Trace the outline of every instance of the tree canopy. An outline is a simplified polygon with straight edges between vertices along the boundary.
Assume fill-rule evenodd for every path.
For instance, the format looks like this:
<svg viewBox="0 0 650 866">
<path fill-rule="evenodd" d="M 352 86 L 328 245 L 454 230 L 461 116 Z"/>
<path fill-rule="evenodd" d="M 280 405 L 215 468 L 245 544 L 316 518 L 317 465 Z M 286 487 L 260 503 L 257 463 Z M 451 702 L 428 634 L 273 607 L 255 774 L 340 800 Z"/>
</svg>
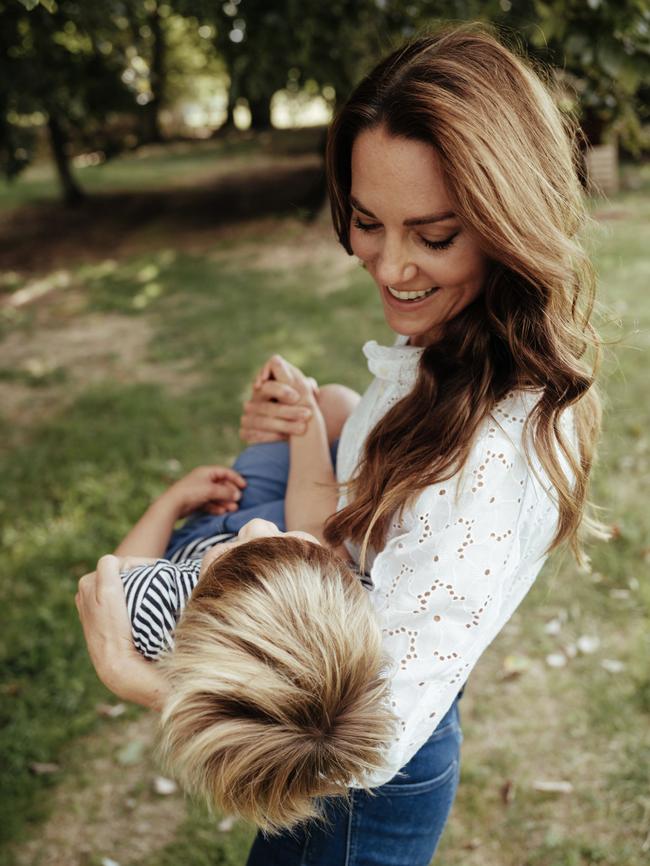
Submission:
<svg viewBox="0 0 650 866">
<path fill-rule="evenodd" d="M 227 123 L 232 123 L 234 108 L 243 101 L 249 106 L 253 129 L 267 129 L 271 123 L 271 98 L 280 89 L 321 95 L 333 106 L 342 100 L 367 68 L 404 38 L 442 21 L 481 20 L 493 23 L 507 40 L 516 42 L 535 59 L 555 68 L 568 94 L 574 94 L 588 140 L 597 144 L 609 130 L 615 130 L 632 150 L 642 146 L 642 124 L 647 121 L 647 83 L 650 79 L 650 8 L 645 0 L 444 0 L 233 0 L 217 4 L 204 0 L 96 0 L 90 4 L 73 0 L 0 0 L 0 163 L 6 177 L 15 176 L 32 158 L 35 127 L 46 126 L 67 202 L 82 196 L 68 165 L 69 141 L 78 149 L 101 149 L 108 157 L 129 141 L 132 145 L 162 139 L 161 111 L 171 106 L 199 75 L 218 78 L 227 86 Z"/>
</svg>

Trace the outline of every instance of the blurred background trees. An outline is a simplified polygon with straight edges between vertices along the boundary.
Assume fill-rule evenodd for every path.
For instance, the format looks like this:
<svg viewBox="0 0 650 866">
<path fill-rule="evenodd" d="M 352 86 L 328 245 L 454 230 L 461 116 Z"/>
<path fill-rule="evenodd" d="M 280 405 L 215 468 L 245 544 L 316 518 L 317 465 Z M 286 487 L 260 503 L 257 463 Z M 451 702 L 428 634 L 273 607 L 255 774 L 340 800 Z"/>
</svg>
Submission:
<svg viewBox="0 0 650 866">
<path fill-rule="evenodd" d="M 484 20 L 492 23 L 535 58 L 556 69 L 569 102 L 574 101 L 588 142 L 595 146 L 614 136 L 635 155 L 647 147 L 648 101 L 650 87 L 650 6 L 647 0 L 371 0 L 232 0 L 215 3 L 205 0 L 97 0 L 0 0 L 0 165 L 6 177 L 14 177 L 36 157 L 47 140 L 66 203 L 76 203 L 84 195 L 70 168 L 70 156 L 105 161 L 125 149 L 176 138 L 203 138 L 240 128 L 264 131 L 275 125 L 324 124 L 338 103 L 379 56 L 406 37 L 441 20 Z"/>
</svg>

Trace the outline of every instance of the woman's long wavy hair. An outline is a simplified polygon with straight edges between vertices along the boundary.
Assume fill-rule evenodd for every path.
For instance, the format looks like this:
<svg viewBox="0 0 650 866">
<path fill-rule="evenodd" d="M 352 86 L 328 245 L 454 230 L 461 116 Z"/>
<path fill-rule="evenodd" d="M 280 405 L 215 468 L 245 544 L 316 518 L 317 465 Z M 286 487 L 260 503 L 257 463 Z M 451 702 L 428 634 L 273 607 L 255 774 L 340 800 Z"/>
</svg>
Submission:
<svg viewBox="0 0 650 866">
<path fill-rule="evenodd" d="M 424 349 L 415 388 L 382 418 L 368 436 L 359 469 L 348 489 L 348 505 L 328 520 L 325 537 L 333 545 L 349 538 L 381 550 L 391 515 L 405 507 L 425 486 L 453 477 L 466 461 L 474 436 L 497 402 L 514 389 L 535 390 L 541 395 L 526 424 L 524 442 L 530 442 L 556 492 L 560 516 L 551 549 L 567 540 L 579 561 L 583 561 L 580 527 L 602 534 L 602 526 L 586 515 L 587 486 L 600 424 L 600 402 L 593 384 L 601 347 L 590 321 L 594 299 L 595 276 L 579 236 L 587 219 L 579 176 L 575 125 L 560 113 L 549 90 L 532 69 L 482 27 L 462 26 L 417 38 L 382 61 L 360 84 L 332 123 L 327 148 L 328 179 L 334 226 L 342 245 L 350 253 L 351 152 L 355 140 L 362 131 L 383 127 L 389 134 L 433 145 L 439 157 L 453 207 L 461 222 L 474 231 L 491 263 L 485 286 L 478 298 L 447 323 L 441 338 Z M 577 455 L 560 427 L 561 413 L 573 405 L 578 447 Z M 568 463 L 569 473 L 563 469 L 561 454 Z"/>
</svg>

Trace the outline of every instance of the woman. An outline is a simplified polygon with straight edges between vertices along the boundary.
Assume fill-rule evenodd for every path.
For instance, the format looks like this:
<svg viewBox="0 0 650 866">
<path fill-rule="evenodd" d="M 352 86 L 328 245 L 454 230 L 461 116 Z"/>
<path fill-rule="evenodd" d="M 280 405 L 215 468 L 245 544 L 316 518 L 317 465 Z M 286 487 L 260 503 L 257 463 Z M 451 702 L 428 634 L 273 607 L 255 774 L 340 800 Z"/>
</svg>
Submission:
<svg viewBox="0 0 650 866">
<path fill-rule="evenodd" d="M 529 68 L 492 37 L 475 28 L 460 28 L 417 40 L 389 56 L 359 85 L 332 125 L 328 148 L 328 172 L 334 225 L 343 248 L 357 256 L 375 282 L 388 324 L 399 336 L 395 347 L 365 346 L 373 382 L 342 432 L 337 461 L 338 482 L 347 485 L 324 535 L 333 546 L 345 542 L 354 559 L 364 562 L 376 587 L 373 598 L 394 664 L 392 702 L 402 730 L 391 750 L 391 773 L 404 767 L 407 776 L 377 778 L 376 798 L 353 792 L 350 810 L 334 816 L 332 832 L 314 831 L 297 840 L 257 838 L 249 863 L 428 864 L 454 796 L 458 742 L 456 696 L 483 650 L 502 628 L 534 581 L 549 551 L 567 542 L 580 559 L 579 527 L 597 529 L 585 515 L 586 491 L 600 420 L 598 397 L 592 387 L 598 343 L 589 323 L 594 288 L 591 268 L 578 238 L 585 216 L 570 133 L 543 84 Z M 246 439 L 256 442 L 295 430 L 258 388 L 241 421 Z M 303 479 L 324 480 L 315 456 L 303 466 Z M 305 523 L 326 518 L 329 501 L 316 513 L 303 509 Z"/>
<path fill-rule="evenodd" d="M 329 804 L 329 825 L 305 826 L 299 834 L 255 839 L 248 866 L 301 864 L 429 864 L 457 789 L 459 751 L 458 696 L 473 666 L 529 590 L 549 551 L 566 542 L 581 559 L 579 528 L 598 529 L 585 515 L 587 484 L 599 426 L 599 404 L 593 386 L 597 340 L 589 323 L 593 294 L 593 275 L 578 237 L 585 217 L 569 131 L 543 84 L 523 62 L 481 29 L 457 28 L 416 40 L 388 57 L 360 84 L 333 123 L 328 144 L 328 172 L 335 230 L 346 251 L 357 256 L 376 284 L 387 322 L 399 337 L 392 348 L 370 343 L 364 348 L 374 380 L 344 427 L 337 456 L 337 478 L 344 490 L 338 501 L 327 446 L 311 428 L 286 420 L 283 399 L 271 394 L 271 371 L 287 369 L 277 357 L 262 371 L 242 419 L 242 433 L 250 443 L 303 435 L 305 445 L 290 474 L 301 482 L 287 524 L 298 517 L 309 532 L 325 523 L 324 537 L 333 548 L 342 545 L 374 582 L 372 598 L 384 632 L 384 645 L 392 658 L 391 703 L 400 727 L 387 756 L 387 770 L 373 779 L 374 797 L 352 788 L 347 808 Z"/>
</svg>

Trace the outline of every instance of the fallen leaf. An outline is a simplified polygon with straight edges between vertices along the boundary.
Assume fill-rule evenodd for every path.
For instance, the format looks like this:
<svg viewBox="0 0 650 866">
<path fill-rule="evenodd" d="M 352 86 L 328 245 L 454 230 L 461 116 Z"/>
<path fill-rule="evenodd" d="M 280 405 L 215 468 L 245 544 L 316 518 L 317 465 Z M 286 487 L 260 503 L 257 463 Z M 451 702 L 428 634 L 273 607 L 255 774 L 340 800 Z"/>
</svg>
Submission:
<svg viewBox="0 0 650 866">
<path fill-rule="evenodd" d="M 143 756 L 145 745 L 144 741 L 140 740 L 134 740 L 122 748 L 117 754 L 117 760 L 121 765 L 126 766 L 132 765 L 139 762 Z"/>
<path fill-rule="evenodd" d="M 569 794 L 573 792 L 573 785 L 569 781 L 559 780 L 535 780 L 532 786 L 534 790 L 545 793 L 550 793 Z"/>
<path fill-rule="evenodd" d="M 544 629 L 544 633 L 551 635 L 558 635 L 562 627 L 562 623 L 559 618 L 554 618 L 545 624 Z"/>
<path fill-rule="evenodd" d="M 14 697 L 20 694 L 23 688 L 23 684 L 18 681 L 11 681 L 4 684 L 0 687 L 0 691 L 7 696 Z"/>
<path fill-rule="evenodd" d="M 566 666 L 567 660 L 564 654 L 560 653 L 552 653 L 546 656 L 546 661 L 547 665 L 553 668 L 560 668 Z"/>
<path fill-rule="evenodd" d="M 477 838 L 474 838 L 464 843 L 461 847 L 464 850 L 475 850 L 481 846 L 481 840 Z"/>
<path fill-rule="evenodd" d="M 620 673 L 625 670 L 626 665 L 619 660 L 605 658 L 601 660 L 600 664 L 602 668 L 611 673 Z"/>
<path fill-rule="evenodd" d="M 600 640 L 598 637 L 590 635 L 584 635 L 579 637 L 576 643 L 578 651 L 584 654 L 591 654 L 597 650 L 600 646 Z"/>
<path fill-rule="evenodd" d="M 110 718 L 116 718 L 124 714 L 126 710 L 126 705 L 122 703 L 114 704 L 107 704 L 103 703 L 101 704 L 97 704 L 95 708 L 98 715 Z"/>
<path fill-rule="evenodd" d="M 217 827 L 220 832 L 229 832 L 232 828 L 236 822 L 236 818 L 233 816 L 226 816 L 218 823 Z"/>
<path fill-rule="evenodd" d="M 40 762 L 35 762 L 29 765 L 29 768 L 32 773 L 36 775 L 47 775 L 55 773 L 60 770 L 60 766 L 56 763 Z"/>
<path fill-rule="evenodd" d="M 531 661 L 527 656 L 512 654 L 504 658 L 502 666 L 502 680 L 508 680 L 517 677 L 526 672 L 530 669 Z"/>
<path fill-rule="evenodd" d="M 176 782 L 170 779 L 160 776 L 155 776 L 152 785 L 155 793 L 164 796 L 174 794 L 178 789 Z"/>
<path fill-rule="evenodd" d="M 508 779 L 502 785 L 500 789 L 500 796 L 503 803 L 507 806 L 513 801 L 515 794 L 515 785 L 512 780 Z"/>
</svg>

